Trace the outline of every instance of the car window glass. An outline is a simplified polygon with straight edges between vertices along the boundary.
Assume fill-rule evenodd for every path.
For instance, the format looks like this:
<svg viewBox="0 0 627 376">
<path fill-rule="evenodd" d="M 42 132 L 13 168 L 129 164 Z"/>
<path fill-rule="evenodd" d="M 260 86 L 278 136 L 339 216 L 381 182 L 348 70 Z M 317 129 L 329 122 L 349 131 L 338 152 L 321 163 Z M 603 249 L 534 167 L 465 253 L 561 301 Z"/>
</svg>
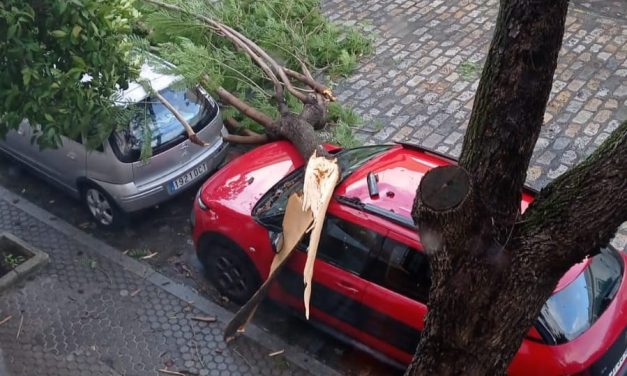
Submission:
<svg viewBox="0 0 627 376">
<path fill-rule="evenodd" d="M 375 261 L 375 264 L 372 269 L 372 275 L 368 278 L 373 282 L 407 297 L 421 302 L 426 303 L 428 299 L 429 289 L 431 284 L 429 260 L 425 254 L 393 239 L 386 238 L 383 244 L 382 249 Z"/>
<path fill-rule="evenodd" d="M 359 275 L 363 272 L 369 260 L 369 253 L 374 250 L 379 246 L 382 236 L 377 233 L 350 222 L 331 216 L 327 216 L 323 229 L 318 250 L 318 256 L 328 262 L 343 269 Z"/>
<path fill-rule="evenodd" d="M 155 97 L 149 97 L 137 104 L 133 110 L 134 114 L 128 126 L 121 127 L 111 135 L 111 140 L 114 151 L 120 160 L 124 162 L 133 162 L 138 160 L 146 137 L 145 133 L 148 129 L 153 155 L 183 139 L 185 135 L 185 129 L 173 113 Z M 186 90 L 178 90 L 167 88 L 159 92 L 189 124 L 194 131 L 198 132 L 214 118 L 217 110 L 212 101 L 205 97 L 200 89 L 194 88 Z"/>
<path fill-rule="evenodd" d="M 302 189 L 304 173 L 304 168 L 299 168 L 280 181 L 261 198 L 253 210 L 253 215 L 259 218 L 264 225 L 280 230 L 282 219 L 288 198 L 291 194 Z M 340 180 L 345 178 L 358 168 L 376 156 L 389 149 L 390 145 L 384 145 L 380 146 L 369 146 L 350 149 L 344 149 L 337 154 L 339 163 L 341 167 L 341 175 Z"/>
</svg>

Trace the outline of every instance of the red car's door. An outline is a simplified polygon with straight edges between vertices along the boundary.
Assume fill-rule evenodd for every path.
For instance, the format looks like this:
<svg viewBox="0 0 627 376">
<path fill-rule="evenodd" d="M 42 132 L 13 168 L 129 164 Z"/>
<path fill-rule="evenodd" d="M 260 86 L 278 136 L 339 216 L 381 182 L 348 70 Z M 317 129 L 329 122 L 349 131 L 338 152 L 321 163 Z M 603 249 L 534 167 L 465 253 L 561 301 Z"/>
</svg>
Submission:
<svg viewBox="0 0 627 376">
<path fill-rule="evenodd" d="M 311 318 L 318 320 L 359 341 L 364 341 L 363 329 L 364 307 L 361 301 L 363 293 L 368 282 L 362 277 L 370 260 L 370 254 L 380 248 L 384 235 L 361 226 L 347 219 L 344 213 L 340 216 L 327 215 L 321 237 L 315 265 L 311 301 Z M 304 310 L 303 301 L 303 270 L 306 258 L 303 246 L 290 259 L 288 266 L 278 277 L 278 286 L 273 293 L 273 297 L 299 310 Z"/>
<path fill-rule="evenodd" d="M 383 353 L 389 357 L 403 364 L 409 363 L 417 345 L 421 332 L 424 327 L 424 320 L 427 310 L 426 304 L 430 286 L 430 271 L 428 259 L 425 254 L 408 245 L 414 243 L 400 235 L 390 232 L 384 240 L 381 250 L 376 256 L 367 276 L 369 280 L 362 301 L 373 312 L 363 326 L 369 335 L 364 342 L 371 347 Z"/>
</svg>

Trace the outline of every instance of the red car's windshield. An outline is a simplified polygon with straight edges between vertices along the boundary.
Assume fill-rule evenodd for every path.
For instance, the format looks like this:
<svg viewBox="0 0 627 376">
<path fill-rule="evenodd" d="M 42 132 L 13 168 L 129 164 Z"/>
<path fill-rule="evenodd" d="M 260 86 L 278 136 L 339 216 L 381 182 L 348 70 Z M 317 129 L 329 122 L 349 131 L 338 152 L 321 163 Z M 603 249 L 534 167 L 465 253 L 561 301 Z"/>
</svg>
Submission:
<svg viewBox="0 0 627 376">
<path fill-rule="evenodd" d="M 558 344 L 567 342 L 576 338 L 589 328 L 600 317 L 612 300 L 618 290 L 623 271 L 622 262 L 616 251 L 610 248 L 602 249 L 600 254 L 594 256 L 588 267 L 573 281 L 567 286 L 550 297 L 542 309 L 536 327 L 548 344 Z"/>
<path fill-rule="evenodd" d="M 288 197 L 295 191 L 302 190 L 304 173 L 304 166 L 293 172 L 278 183 L 263 196 L 256 205 L 252 213 L 254 217 L 262 220 L 265 225 L 276 227 L 280 230 L 281 223 Z M 340 180 L 341 181 L 351 174 L 357 169 L 376 156 L 391 148 L 391 145 L 376 145 L 342 150 L 337 155 L 341 173 Z"/>
</svg>

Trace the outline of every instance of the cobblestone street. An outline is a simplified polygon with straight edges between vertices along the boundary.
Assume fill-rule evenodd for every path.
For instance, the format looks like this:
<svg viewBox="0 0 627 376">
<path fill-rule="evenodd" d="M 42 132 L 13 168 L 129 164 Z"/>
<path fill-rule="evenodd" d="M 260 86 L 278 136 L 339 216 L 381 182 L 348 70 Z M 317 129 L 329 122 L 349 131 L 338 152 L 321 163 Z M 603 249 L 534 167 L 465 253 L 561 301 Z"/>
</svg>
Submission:
<svg viewBox="0 0 627 376">
<path fill-rule="evenodd" d="M 457 157 L 460 153 L 482 67 L 487 54 L 498 11 L 498 0 L 474 1 L 329 0 L 324 2 L 328 18 L 347 24 L 362 23 L 365 31 L 376 35 L 374 55 L 362 62 L 357 73 L 340 83 L 336 90 L 339 101 L 353 107 L 366 120 L 356 135 L 363 143 L 410 142 Z M 543 127 L 528 171 L 527 184 L 536 189 L 540 189 L 595 150 L 623 120 L 627 120 L 627 17 L 607 17 L 625 10 L 625 2 L 610 1 L 597 8 L 598 2 L 571 3 L 566 23 L 566 30 Z M 627 244 L 626 225 L 615 239 L 616 247 L 623 249 Z"/>
</svg>

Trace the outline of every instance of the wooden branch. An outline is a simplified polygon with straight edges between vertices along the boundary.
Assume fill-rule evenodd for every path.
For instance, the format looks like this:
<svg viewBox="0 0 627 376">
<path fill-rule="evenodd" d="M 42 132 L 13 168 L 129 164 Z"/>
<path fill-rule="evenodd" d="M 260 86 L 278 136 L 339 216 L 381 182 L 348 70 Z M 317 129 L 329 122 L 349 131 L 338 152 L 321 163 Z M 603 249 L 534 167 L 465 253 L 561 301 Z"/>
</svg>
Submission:
<svg viewBox="0 0 627 376">
<path fill-rule="evenodd" d="M 446 257 L 452 257 L 458 252 L 461 257 L 470 250 L 475 254 L 479 254 L 484 250 L 486 245 L 482 239 L 489 238 L 490 228 L 485 226 L 491 222 L 479 214 L 486 211 L 479 200 L 468 173 L 458 166 L 445 166 L 435 168 L 427 172 L 421 180 L 414 202 L 412 210 L 412 216 L 418 228 L 422 243 L 427 253 L 434 255 L 446 251 Z"/>
<path fill-rule="evenodd" d="M 171 10 L 191 16 L 205 23 L 214 31 L 218 31 L 252 58 L 257 64 L 272 81 L 278 94 L 283 92 L 278 89 L 281 85 L 276 75 L 278 74 L 289 92 L 303 102 L 306 97 L 292 86 L 281 66 L 261 48 L 249 39 L 234 29 L 222 23 L 201 15 L 191 13 L 181 7 L 156 0 L 143 0 L 149 3 L 165 9 Z M 274 71 L 268 66 L 268 62 L 274 70 Z"/>
<path fill-rule="evenodd" d="M 222 87 L 219 87 L 216 91 L 217 95 L 226 103 L 234 107 L 243 114 L 261 125 L 266 128 L 271 127 L 273 123 L 273 119 L 266 115 L 262 113 L 253 107 L 241 100 L 231 93 Z"/>
<path fill-rule="evenodd" d="M 168 369 L 158 369 L 158 372 L 170 375 L 177 376 L 189 376 L 185 374 L 180 372 L 167 370 Z"/>
<path fill-rule="evenodd" d="M 248 46 L 265 59 L 272 67 L 276 73 L 281 79 L 290 94 L 294 95 L 297 98 L 302 101 L 306 101 L 306 95 L 300 92 L 293 87 L 282 66 L 281 66 L 264 50 L 248 38 L 232 28 L 226 25 L 224 25 L 225 28 L 247 44 Z"/>
<path fill-rule="evenodd" d="M 242 128 L 238 121 L 231 117 L 227 117 L 229 118 L 224 119 L 224 124 L 227 129 L 230 133 L 235 134 L 239 133 Z"/>
<path fill-rule="evenodd" d="M 530 159 L 541 128 L 564 33 L 564 23 L 569 2 L 565 0 L 525 3 L 507 0 L 502 1 L 493 38 L 476 94 L 469 126 L 465 136 L 459 164 L 466 169 L 478 185 L 478 191 L 497 225 L 500 240 L 505 241 L 520 209 L 521 193 Z"/>
<path fill-rule="evenodd" d="M 627 220 L 627 121 L 624 121 L 590 157 L 556 179 L 542 190 L 524 214 L 514 234 L 516 240 L 526 252 L 521 252 L 521 257 L 525 257 L 528 263 L 531 257 L 537 264 L 536 269 L 546 265 L 551 269 L 565 270 L 585 257 L 598 253 L 599 249 L 607 245 L 620 225 Z"/>
<path fill-rule="evenodd" d="M 201 140 L 187 121 L 176 109 L 172 104 L 157 91 L 153 90 L 151 94 L 157 98 L 177 119 L 184 127 L 191 142 L 200 146 L 208 146 L 209 144 Z"/>
<path fill-rule="evenodd" d="M 224 140 L 232 143 L 243 144 L 260 144 L 267 143 L 269 140 L 268 136 L 264 134 L 263 135 L 257 134 L 257 136 L 251 135 L 238 135 L 230 134 L 223 137 Z"/>
<path fill-rule="evenodd" d="M 287 75 L 291 77 L 300 81 L 309 86 L 316 92 L 322 95 L 330 101 L 336 101 L 336 97 L 332 93 L 331 89 L 328 88 L 324 85 L 316 81 L 309 75 L 302 74 L 288 68 L 284 68 Z"/>
<path fill-rule="evenodd" d="M 273 259 L 268 277 L 261 286 L 255 293 L 238 311 L 225 328 L 224 336 L 224 340 L 228 342 L 235 338 L 237 332 L 245 327 L 245 326 L 252 318 L 258 306 L 265 297 L 270 287 L 280 272 L 287 264 L 290 255 L 307 230 L 313 222 L 313 217 L 311 212 L 303 209 L 303 195 L 294 192 L 288 199 L 285 214 L 282 223 L 282 233 L 283 239 L 277 252 Z"/>
</svg>

